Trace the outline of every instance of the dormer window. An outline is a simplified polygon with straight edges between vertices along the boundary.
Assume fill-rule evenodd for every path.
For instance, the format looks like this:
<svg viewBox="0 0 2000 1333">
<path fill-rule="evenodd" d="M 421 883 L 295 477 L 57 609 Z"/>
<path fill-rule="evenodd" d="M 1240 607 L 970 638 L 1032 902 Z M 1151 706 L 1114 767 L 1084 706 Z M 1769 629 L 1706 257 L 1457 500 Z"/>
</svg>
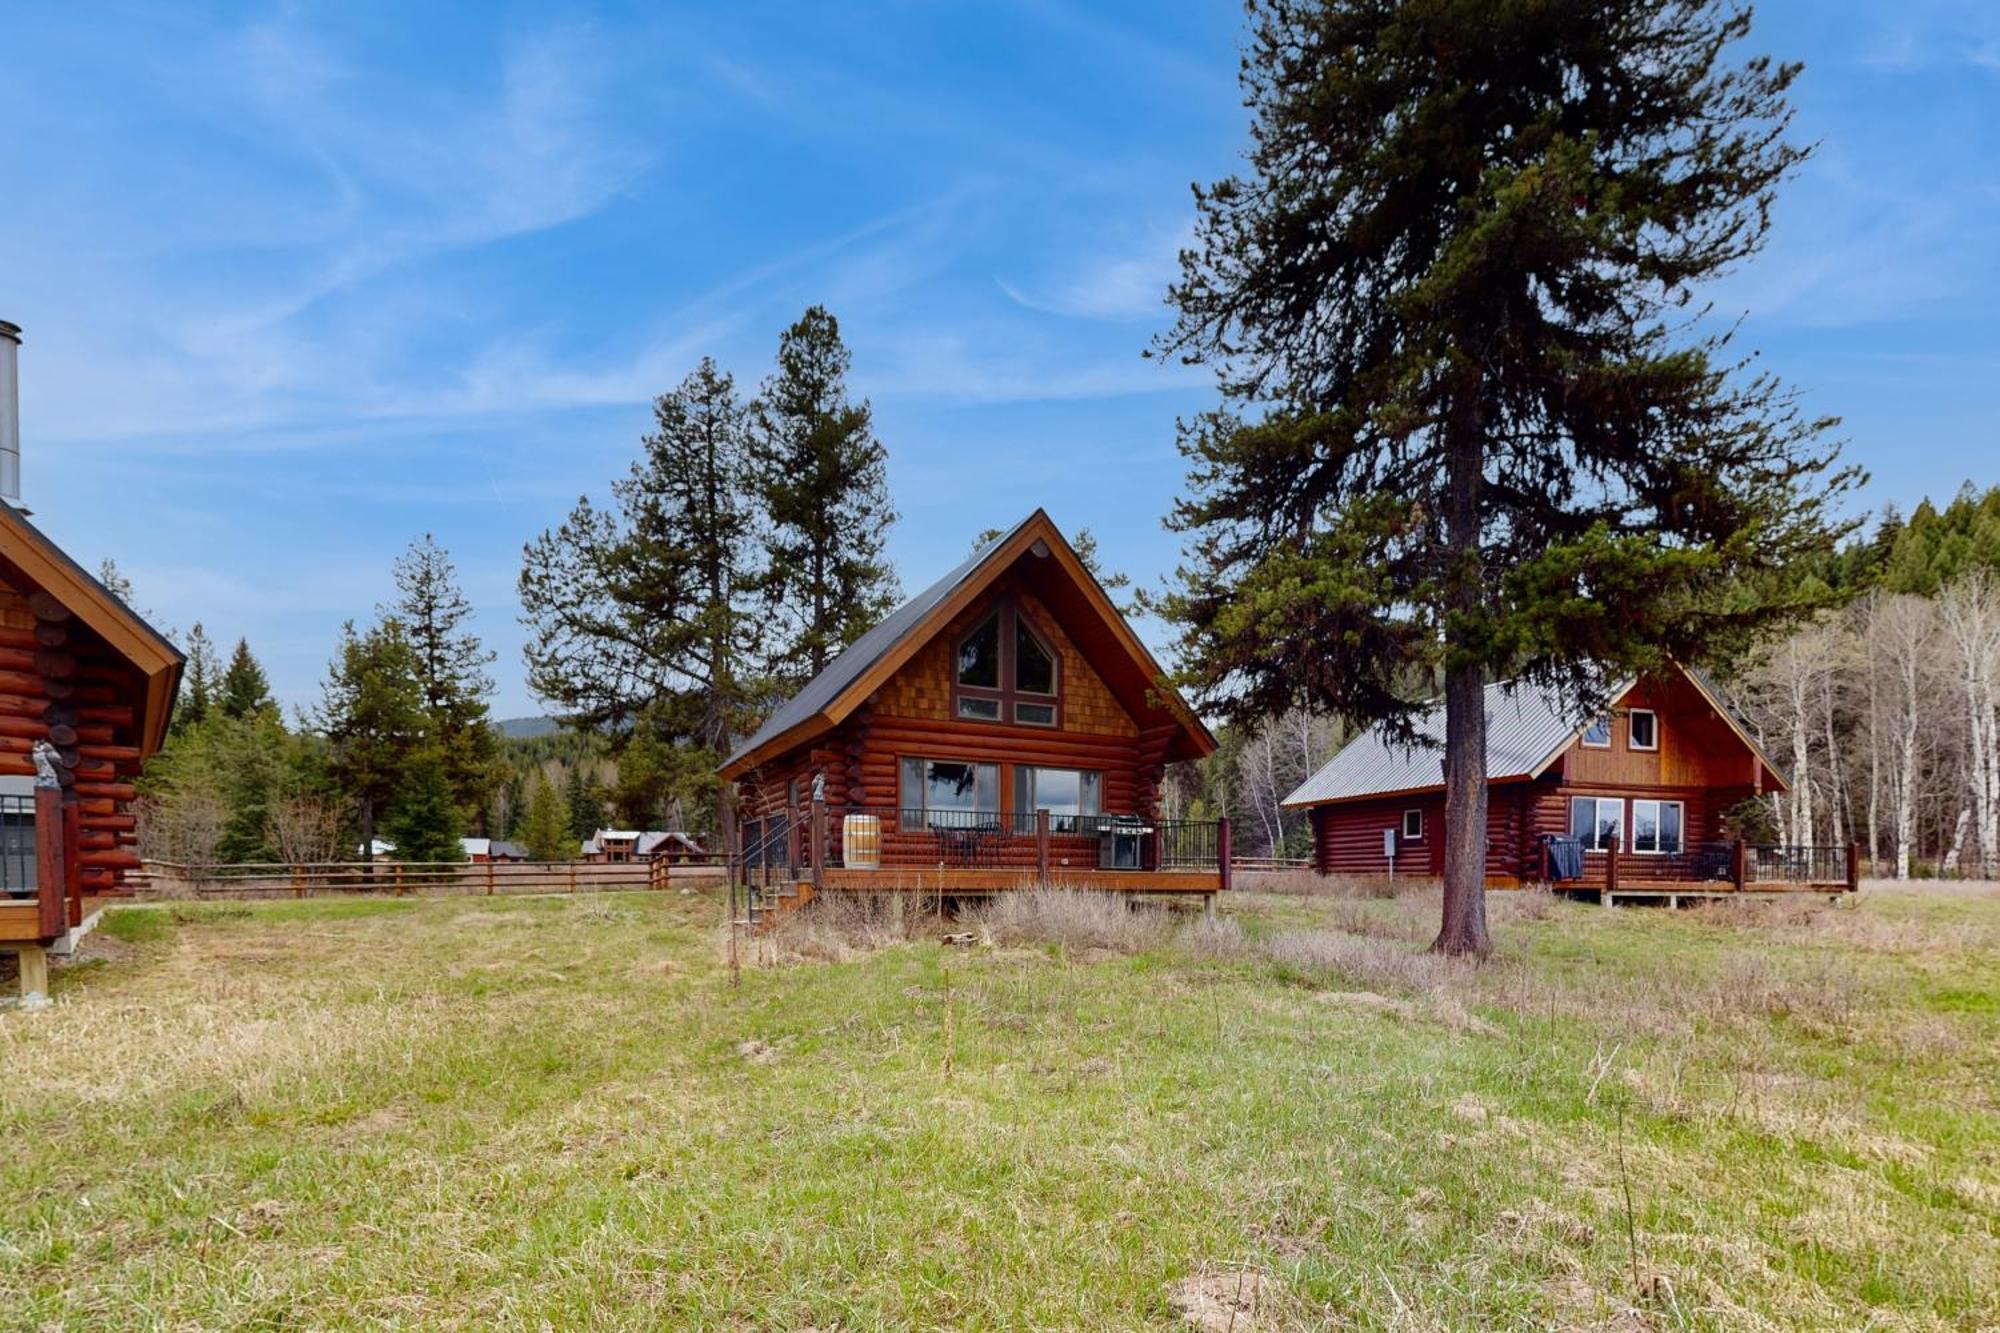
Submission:
<svg viewBox="0 0 2000 1333">
<path fill-rule="evenodd" d="M 1608 715 L 1593 721 L 1582 736 L 1582 744 L 1589 748 L 1609 748 L 1611 744 L 1611 721 Z"/>
<path fill-rule="evenodd" d="M 1644 751 L 1657 750 L 1659 746 L 1657 714 L 1651 710 L 1633 709 L 1628 716 L 1628 743 L 1630 749 Z"/>
<path fill-rule="evenodd" d="M 1048 639 L 1012 601 L 1002 601 L 958 642 L 955 658 L 954 716 L 962 720 L 1004 722 L 1051 728 L 1060 724 L 1060 674 L 1058 657 Z"/>
</svg>

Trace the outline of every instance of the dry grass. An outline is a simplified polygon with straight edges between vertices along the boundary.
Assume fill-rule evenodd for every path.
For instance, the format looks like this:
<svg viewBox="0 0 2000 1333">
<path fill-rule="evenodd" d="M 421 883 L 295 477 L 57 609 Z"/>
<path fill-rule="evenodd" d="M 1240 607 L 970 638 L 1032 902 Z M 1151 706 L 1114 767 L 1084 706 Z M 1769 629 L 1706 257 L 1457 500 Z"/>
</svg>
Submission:
<svg viewBox="0 0 2000 1333">
<path fill-rule="evenodd" d="M 1078 954 L 1132 954 L 1159 946 L 1173 933 L 1173 922 L 1161 906 L 1145 903 L 1128 904 L 1121 895 L 1053 886 L 995 895 L 965 916 L 965 925 L 996 944 L 1053 946 Z"/>
</svg>

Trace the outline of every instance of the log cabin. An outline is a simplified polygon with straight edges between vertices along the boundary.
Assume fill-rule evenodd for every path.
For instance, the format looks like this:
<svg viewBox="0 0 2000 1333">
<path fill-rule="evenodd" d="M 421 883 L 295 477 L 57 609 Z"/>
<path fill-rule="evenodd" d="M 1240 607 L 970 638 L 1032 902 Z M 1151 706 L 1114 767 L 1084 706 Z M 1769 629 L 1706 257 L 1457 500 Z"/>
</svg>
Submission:
<svg viewBox="0 0 2000 1333">
<path fill-rule="evenodd" d="M 1672 664 L 1654 675 L 1617 681 L 1608 692 L 1609 711 L 1582 723 L 1570 702 L 1554 690 L 1517 682 L 1494 683 L 1486 690 L 1488 813 L 1486 884 L 1494 889 L 1541 885 L 1599 896 L 1683 898 L 1723 892 L 1852 889 L 1859 880 L 1853 847 L 1791 847 L 1735 839 L 1728 815 L 1749 798 L 1786 789 L 1785 779 L 1747 728 L 1700 673 Z M 1442 705 L 1416 719 L 1417 745 L 1399 744 L 1378 724 L 1361 733 L 1285 799 L 1284 806 L 1309 812 L 1315 870 L 1324 875 L 1437 877 L 1443 873 Z"/>
<path fill-rule="evenodd" d="M 1168 819 L 1160 801 L 1166 766 L 1210 754 L 1216 743 L 1047 514 L 1037 510 L 870 629 L 766 720 L 722 765 L 723 826 L 734 877 L 777 892 L 778 911 L 826 890 L 918 890 L 945 895 L 976 895 L 1047 882 L 1111 891 L 1211 894 L 1228 886 L 1227 822 Z"/>
<path fill-rule="evenodd" d="M 84 570 L 33 524 L 19 506 L 18 434 L 14 364 L 20 329 L 0 321 L 0 953 L 12 954 L 20 994 L 32 1002 L 46 996 L 48 951 L 66 949 L 97 900 L 122 892 L 127 874 L 138 870 L 133 783 L 143 761 L 162 744 L 181 675 L 183 656 L 141 617 Z M 37 745 L 46 745 L 47 779 L 38 782 Z"/>
</svg>

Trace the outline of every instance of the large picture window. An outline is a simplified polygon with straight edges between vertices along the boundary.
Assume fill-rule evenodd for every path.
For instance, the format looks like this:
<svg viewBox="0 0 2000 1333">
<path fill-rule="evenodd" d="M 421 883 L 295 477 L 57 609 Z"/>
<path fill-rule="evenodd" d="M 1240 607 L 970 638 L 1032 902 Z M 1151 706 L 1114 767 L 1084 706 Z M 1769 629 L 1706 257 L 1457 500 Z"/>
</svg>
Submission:
<svg viewBox="0 0 2000 1333">
<path fill-rule="evenodd" d="M 998 821 L 998 770 L 997 765 L 906 757 L 901 762 L 900 796 L 901 824 L 905 831 L 921 831 L 927 828 L 971 828 Z"/>
<path fill-rule="evenodd" d="M 1677 854 L 1683 850 L 1684 809 L 1681 802 L 1636 798 L 1632 803 L 1632 832 L 1631 847 L 1634 853 Z"/>
<path fill-rule="evenodd" d="M 1029 726 L 1054 727 L 1059 725 L 1060 670 L 1058 656 L 1047 638 L 1012 601 L 1001 601 L 956 646 L 953 715 L 964 720 L 1007 722 Z"/>
<path fill-rule="evenodd" d="M 1051 815 L 1051 831 L 1061 833 L 1076 832 L 1080 825 L 1079 816 L 1101 815 L 1101 775 L 1094 771 L 1024 766 L 1017 766 L 1014 771 L 1015 811 L 1031 818 L 1037 810 L 1048 809 Z"/>
<path fill-rule="evenodd" d="M 0 796 L 0 894 L 32 894 L 37 888 L 35 832 L 35 804 L 33 796 Z"/>
<path fill-rule="evenodd" d="M 1623 800 L 1619 798 L 1578 796 L 1570 798 L 1570 834 L 1579 839 L 1585 849 L 1599 851 L 1620 847 L 1622 843 Z"/>
</svg>

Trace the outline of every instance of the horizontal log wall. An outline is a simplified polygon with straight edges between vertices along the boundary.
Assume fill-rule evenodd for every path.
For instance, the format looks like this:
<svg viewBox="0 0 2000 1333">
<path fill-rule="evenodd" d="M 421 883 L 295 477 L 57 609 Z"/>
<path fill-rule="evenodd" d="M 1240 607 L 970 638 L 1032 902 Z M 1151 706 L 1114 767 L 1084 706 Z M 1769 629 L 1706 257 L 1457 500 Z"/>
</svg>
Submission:
<svg viewBox="0 0 2000 1333">
<path fill-rule="evenodd" d="M 0 582 L 0 775 L 34 775 L 33 747 L 39 740 L 54 745 L 65 797 L 78 811 L 78 871 L 84 893 L 116 891 L 126 872 L 138 869 L 136 821 L 129 809 L 140 764 L 135 703 L 146 687 L 136 671 L 61 605 L 40 592 L 27 593 Z M 54 834 L 38 828 L 38 838 Z"/>
</svg>

